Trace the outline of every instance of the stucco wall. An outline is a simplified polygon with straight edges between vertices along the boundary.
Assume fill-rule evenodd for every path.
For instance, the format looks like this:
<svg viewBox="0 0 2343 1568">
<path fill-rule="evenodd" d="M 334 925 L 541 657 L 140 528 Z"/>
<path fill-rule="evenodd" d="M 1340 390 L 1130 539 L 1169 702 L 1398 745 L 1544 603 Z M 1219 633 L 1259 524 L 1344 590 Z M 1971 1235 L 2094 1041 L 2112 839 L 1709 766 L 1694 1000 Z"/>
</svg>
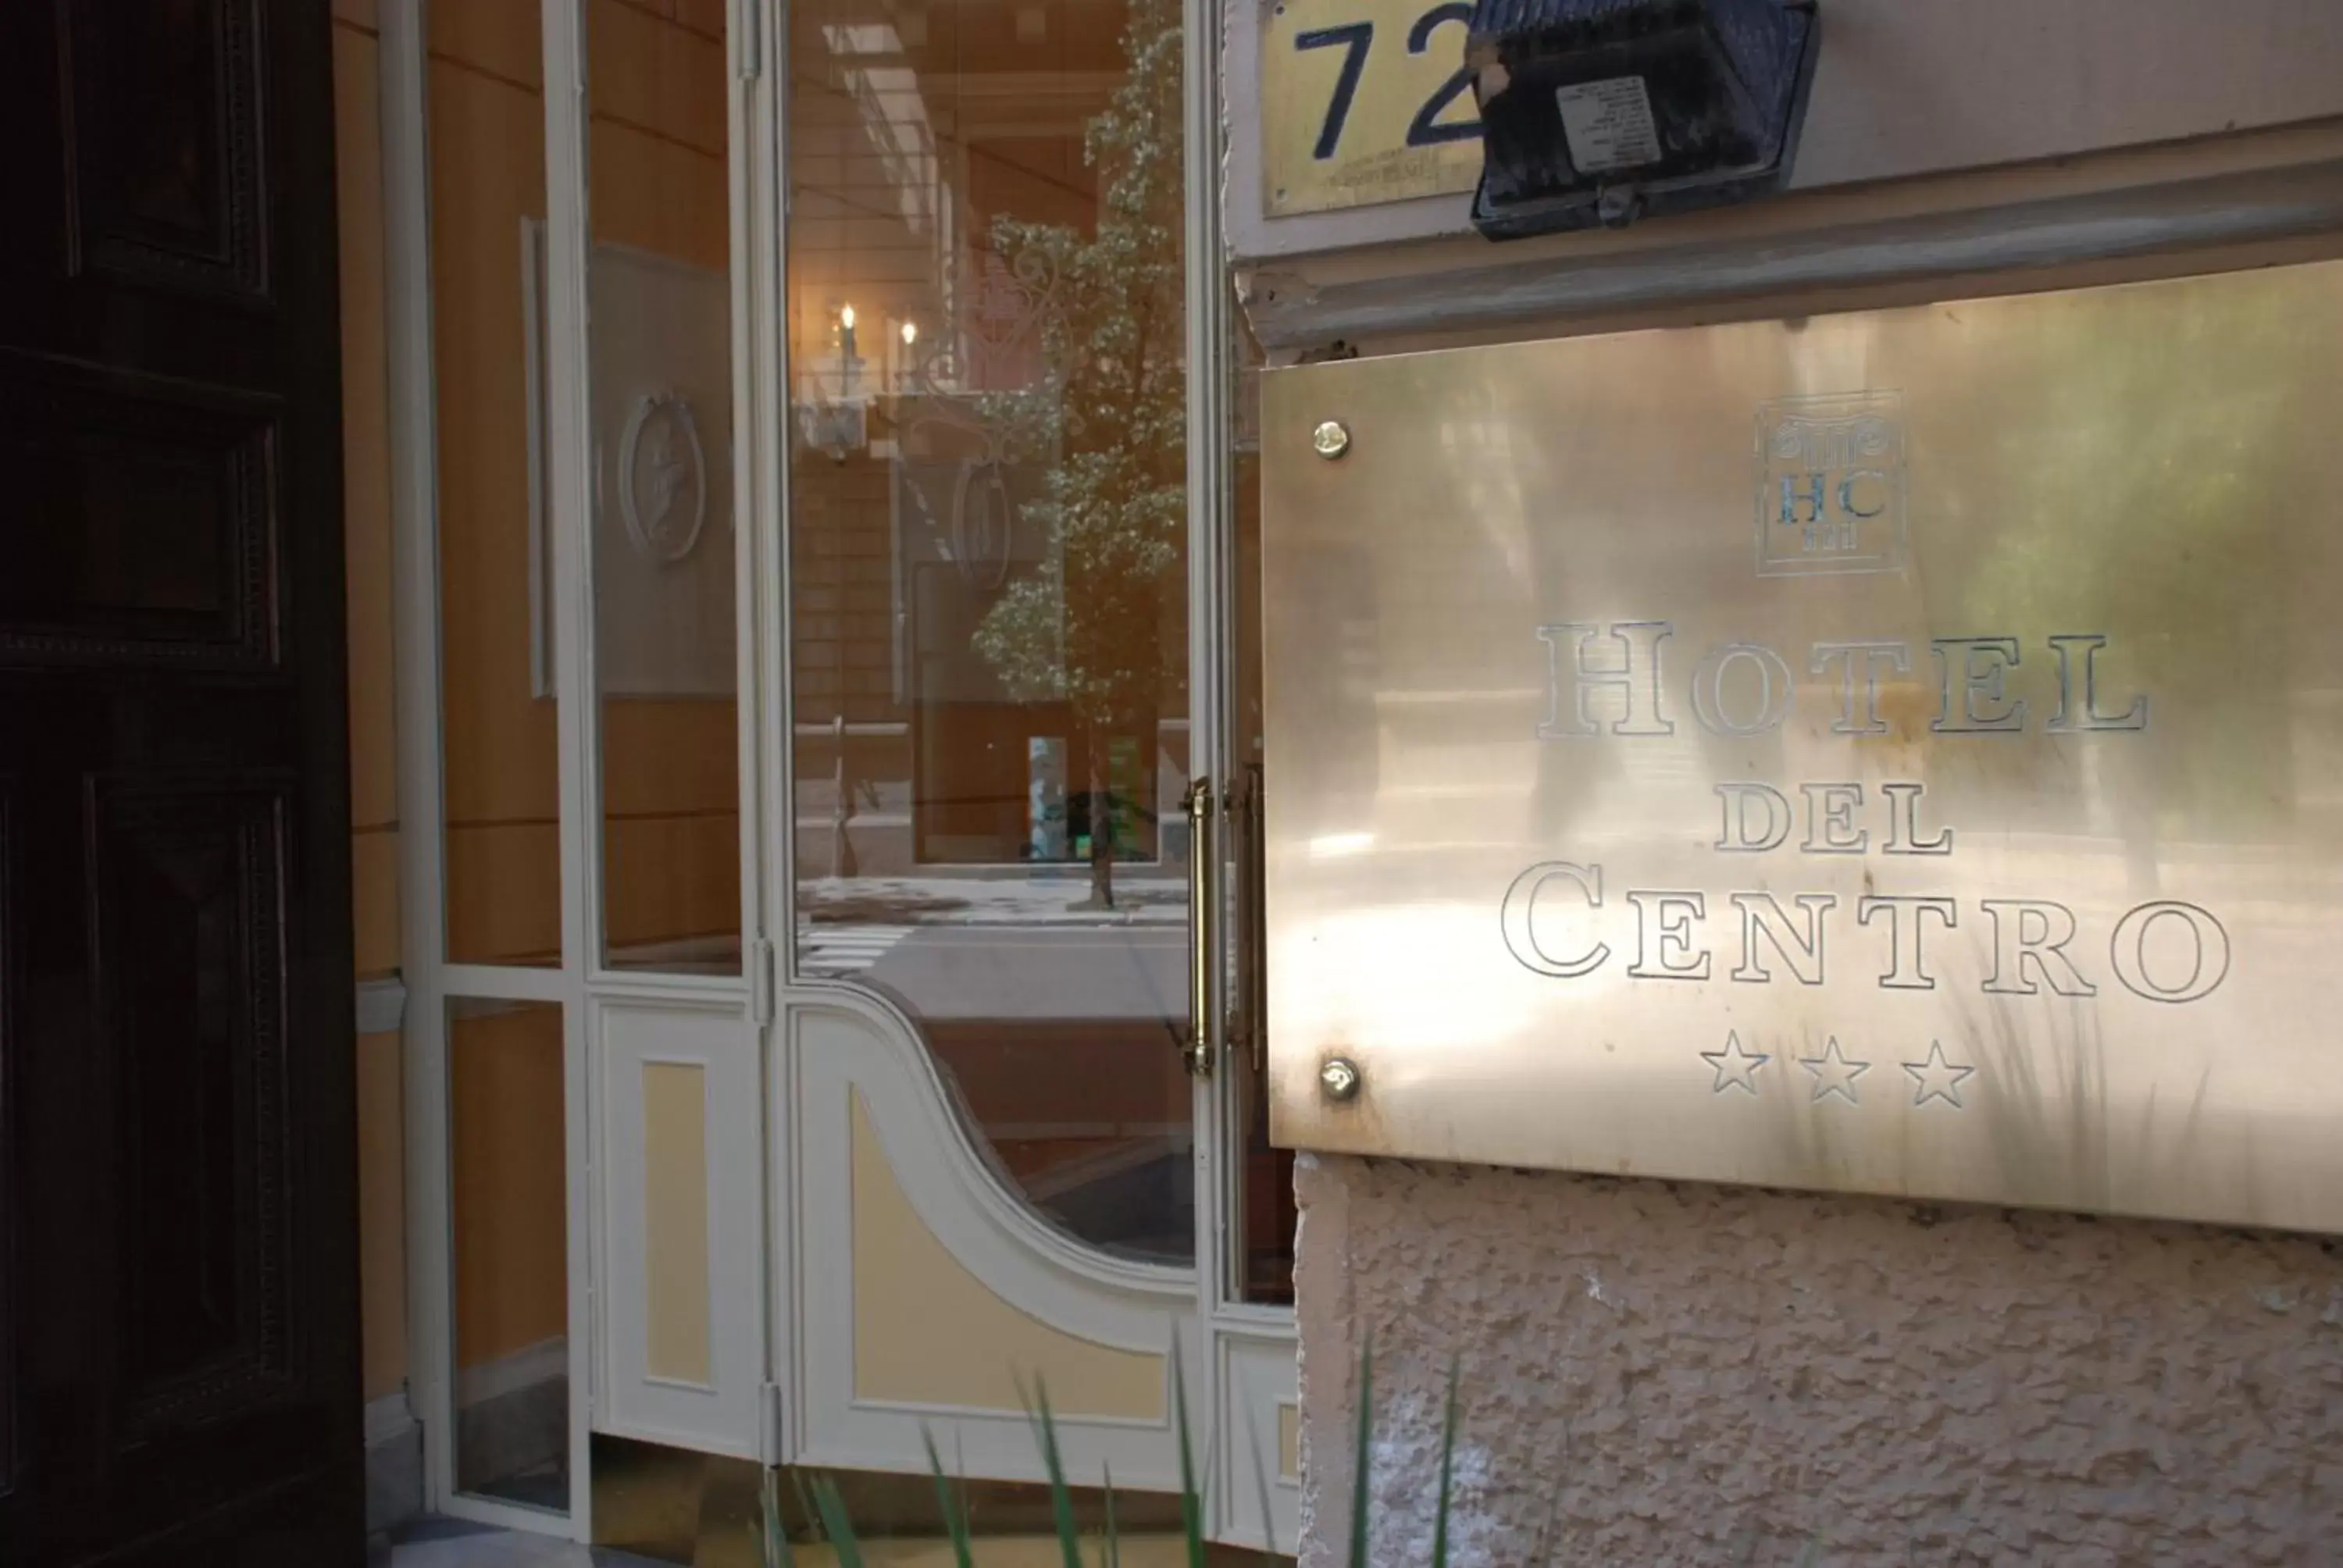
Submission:
<svg viewBox="0 0 2343 1568">
<path fill-rule="evenodd" d="M 1463 1390 L 1454 1525 L 1463 1563 L 1794 1563 L 1815 1543 L 1819 1563 L 2343 1563 L 2343 1241 L 1758 1191 L 1303 1156 L 1297 1173 L 1304 1470 L 1302 1568 L 1345 1561 L 1358 1349 L 1374 1340 L 1373 1563 L 1428 1561 L 1443 1392 L 1452 1353 Z"/>
</svg>

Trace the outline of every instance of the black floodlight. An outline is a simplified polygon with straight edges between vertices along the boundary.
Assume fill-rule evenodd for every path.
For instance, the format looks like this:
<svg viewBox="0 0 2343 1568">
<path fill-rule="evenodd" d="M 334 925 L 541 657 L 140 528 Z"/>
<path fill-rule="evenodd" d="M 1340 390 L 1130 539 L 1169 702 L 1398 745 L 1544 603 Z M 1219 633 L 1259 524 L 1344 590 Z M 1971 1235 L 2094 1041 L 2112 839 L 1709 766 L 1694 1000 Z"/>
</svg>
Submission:
<svg viewBox="0 0 2343 1568">
<path fill-rule="evenodd" d="M 1638 216 L 1745 201 L 1777 189 L 1788 177 L 1817 50 L 1819 24 L 1813 0 L 1476 0 L 1466 49 L 1483 128 L 1484 165 L 1473 211 L 1476 227 L 1492 239 L 1626 223 Z"/>
</svg>

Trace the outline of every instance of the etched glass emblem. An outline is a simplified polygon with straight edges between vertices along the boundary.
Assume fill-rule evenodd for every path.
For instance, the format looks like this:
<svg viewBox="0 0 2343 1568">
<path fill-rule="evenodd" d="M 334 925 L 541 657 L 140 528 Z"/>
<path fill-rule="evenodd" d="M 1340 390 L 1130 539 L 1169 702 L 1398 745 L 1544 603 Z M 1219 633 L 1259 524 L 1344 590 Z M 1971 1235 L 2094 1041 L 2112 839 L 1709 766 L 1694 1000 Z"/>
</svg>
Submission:
<svg viewBox="0 0 2343 1568">
<path fill-rule="evenodd" d="M 1905 565 L 1906 538 L 1904 422 L 1901 393 L 1890 391 L 1771 399 L 1758 406 L 1756 433 L 1758 468 L 1755 501 L 1758 576 L 1897 571 Z"/>
</svg>

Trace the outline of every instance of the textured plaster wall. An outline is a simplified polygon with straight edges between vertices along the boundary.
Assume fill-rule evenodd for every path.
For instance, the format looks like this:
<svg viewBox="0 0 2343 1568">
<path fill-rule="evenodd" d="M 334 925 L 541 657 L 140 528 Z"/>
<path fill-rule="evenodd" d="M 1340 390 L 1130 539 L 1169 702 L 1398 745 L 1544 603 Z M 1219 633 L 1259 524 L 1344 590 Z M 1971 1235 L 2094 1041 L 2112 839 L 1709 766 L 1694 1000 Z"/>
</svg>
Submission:
<svg viewBox="0 0 2343 1568">
<path fill-rule="evenodd" d="M 1818 1563 L 2343 1564 L 2343 1244 L 2316 1239 L 1744 1190 L 1303 1156 L 1297 1175 L 1304 1468 L 1302 1568 L 1331 1568 L 1345 1560 L 1359 1347 L 1374 1341 L 1373 1564 L 1427 1562 L 1443 1393 L 1453 1353 L 1463 1386 L 1454 1529 L 1463 1564 L 1795 1563 L 1816 1542 Z"/>
</svg>

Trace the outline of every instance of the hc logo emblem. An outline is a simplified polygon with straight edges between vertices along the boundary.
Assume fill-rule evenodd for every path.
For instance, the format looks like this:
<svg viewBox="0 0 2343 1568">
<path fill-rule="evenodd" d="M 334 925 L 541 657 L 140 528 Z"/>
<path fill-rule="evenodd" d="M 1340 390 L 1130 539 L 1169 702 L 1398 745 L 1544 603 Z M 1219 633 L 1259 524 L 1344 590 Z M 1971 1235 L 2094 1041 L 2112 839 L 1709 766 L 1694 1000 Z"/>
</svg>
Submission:
<svg viewBox="0 0 2343 1568">
<path fill-rule="evenodd" d="M 1895 391 L 1776 398 L 1761 404 L 1757 413 L 1757 573 L 1761 576 L 1896 571 L 1906 560 L 1905 461 L 1901 394 Z"/>
</svg>

